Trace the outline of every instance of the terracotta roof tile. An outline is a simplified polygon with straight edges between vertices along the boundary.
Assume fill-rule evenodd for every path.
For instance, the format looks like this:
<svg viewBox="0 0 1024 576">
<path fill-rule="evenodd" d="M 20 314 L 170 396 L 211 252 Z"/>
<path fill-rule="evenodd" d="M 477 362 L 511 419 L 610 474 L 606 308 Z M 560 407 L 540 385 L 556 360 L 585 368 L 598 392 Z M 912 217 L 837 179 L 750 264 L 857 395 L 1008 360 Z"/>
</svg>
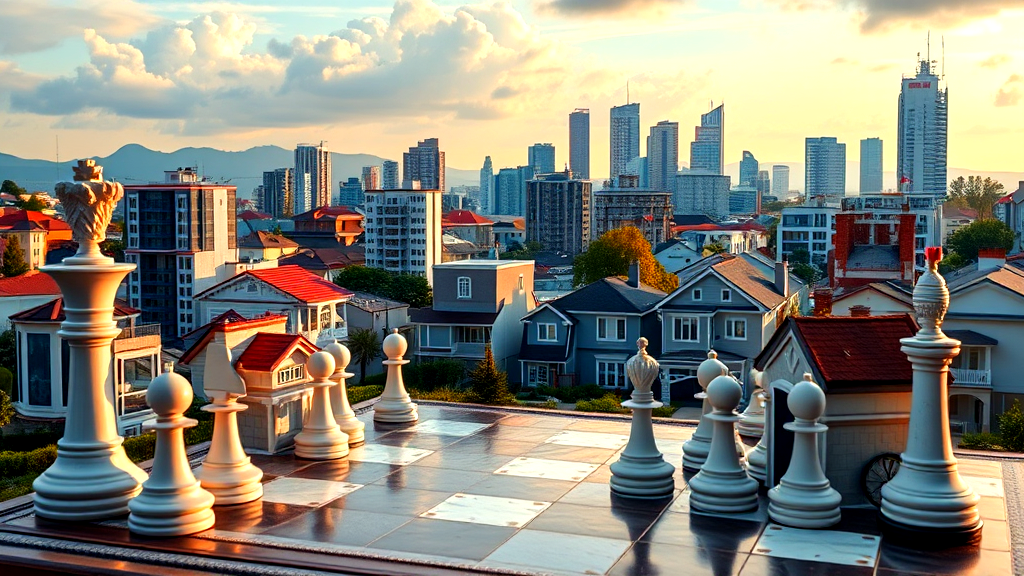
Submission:
<svg viewBox="0 0 1024 576">
<path fill-rule="evenodd" d="M 15 314 L 10 316 L 10 320 L 45 322 L 61 322 L 65 320 L 63 298 L 58 298 L 44 304 Z M 114 319 L 141 314 L 141 311 L 129 306 L 122 300 L 114 300 Z"/>
<path fill-rule="evenodd" d="M 317 208 L 294 216 L 292 221 L 309 221 L 325 219 L 333 219 L 344 218 L 346 219 L 363 218 L 363 215 L 345 206 L 326 206 Z"/>
<path fill-rule="evenodd" d="M 60 296 L 61 292 L 55 281 L 48 275 L 37 270 L 33 270 L 19 276 L 7 278 L 0 278 L 0 297 L 9 296 L 53 295 Z"/>
<path fill-rule="evenodd" d="M 5 229 L 24 230 L 29 229 L 60 230 L 70 230 L 70 226 L 65 222 L 37 211 L 20 210 L 0 216 L 0 229 Z"/>
<path fill-rule="evenodd" d="M 901 350 L 900 338 L 912 337 L 919 328 L 909 314 L 863 317 L 797 317 L 791 318 L 818 370 L 825 380 L 824 384 L 827 388 L 858 387 L 890 383 L 910 383 L 913 375 L 912 367 L 907 357 Z"/>
<path fill-rule="evenodd" d="M 453 210 L 443 216 L 442 221 L 444 223 L 458 225 L 482 225 L 493 224 L 494 222 L 482 216 L 475 214 L 470 210 Z"/>
<path fill-rule="evenodd" d="M 297 348 L 301 348 L 309 356 L 319 349 L 302 335 L 262 333 L 257 334 L 236 362 L 236 368 L 252 371 L 268 372 L 273 370 L 288 356 Z"/>
<path fill-rule="evenodd" d="M 259 279 L 279 290 L 294 297 L 302 302 L 320 302 L 351 297 L 352 292 L 303 269 L 297 265 L 288 265 L 268 269 L 247 271 L 246 274 Z"/>
<path fill-rule="evenodd" d="M 237 244 L 241 248 L 287 248 L 298 247 L 299 244 L 288 238 L 263 231 L 256 231 L 239 239 Z"/>
<path fill-rule="evenodd" d="M 236 218 L 244 221 L 261 220 L 265 220 L 270 219 L 273 217 L 268 214 L 252 210 L 246 210 L 236 215 Z"/>
<path fill-rule="evenodd" d="M 269 324 L 279 323 L 283 324 L 287 322 L 287 317 L 282 314 L 267 313 L 263 315 L 248 319 L 231 309 L 215 317 L 208 323 L 184 335 L 183 338 L 187 341 L 195 338 L 194 343 L 186 349 L 178 361 L 186 365 L 203 349 L 217 332 L 231 332 L 247 328 L 257 327 L 264 323 Z"/>
</svg>

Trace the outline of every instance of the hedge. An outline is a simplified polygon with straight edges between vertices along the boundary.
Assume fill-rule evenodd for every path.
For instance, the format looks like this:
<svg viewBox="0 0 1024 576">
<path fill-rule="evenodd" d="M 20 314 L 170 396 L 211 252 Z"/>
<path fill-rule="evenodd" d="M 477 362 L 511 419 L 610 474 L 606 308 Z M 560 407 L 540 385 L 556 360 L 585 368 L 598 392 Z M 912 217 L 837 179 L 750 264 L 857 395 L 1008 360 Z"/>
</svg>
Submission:
<svg viewBox="0 0 1024 576">
<path fill-rule="evenodd" d="M 362 386 L 348 387 L 346 390 L 349 403 L 353 405 L 376 397 L 381 395 L 383 390 L 383 385 L 371 385 L 367 386 Z"/>
</svg>

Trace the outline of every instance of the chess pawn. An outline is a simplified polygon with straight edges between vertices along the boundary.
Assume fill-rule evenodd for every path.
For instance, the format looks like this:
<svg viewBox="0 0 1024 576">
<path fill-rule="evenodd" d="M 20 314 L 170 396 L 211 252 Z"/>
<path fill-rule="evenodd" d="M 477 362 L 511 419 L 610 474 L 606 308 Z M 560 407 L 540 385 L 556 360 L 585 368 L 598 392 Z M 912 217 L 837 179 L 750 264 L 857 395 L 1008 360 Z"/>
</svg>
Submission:
<svg viewBox="0 0 1024 576">
<path fill-rule="evenodd" d="M 382 347 L 385 355 L 388 359 L 382 362 L 387 368 L 386 384 L 380 399 L 374 406 L 374 421 L 385 423 L 409 423 L 418 421 L 418 416 L 416 404 L 412 403 L 404 385 L 401 367 L 410 361 L 402 358 L 408 347 L 406 339 L 393 328 L 393 332 L 384 339 Z"/>
<path fill-rule="evenodd" d="M 192 534 L 211 528 L 215 519 L 213 511 L 214 496 L 202 488 L 191 471 L 185 449 L 183 429 L 197 425 L 197 421 L 183 416 L 184 411 L 190 406 L 193 396 L 191 384 L 183 377 L 173 372 L 167 372 L 153 379 L 146 393 L 147 402 L 157 415 L 155 455 L 149 479 L 143 483 L 141 493 L 127 504 L 129 509 L 128 527 L 131 532 L 147 536 L 167 537 Z"/>
<path fill-rule="evenodd" d="M 639 352 L 626 362 L 626 372 L 634 386 L 630 400 L 623 402 L 621 406 L 633 409 L 631 430 L 629 440 L 619 460 L 610 466 L 612 475 L 610 481 L 612 492 L 625 497 L 654 499 L 672 496 L 674 489 L 674 467 L 665 461 L 655 442 L 652 420 L 652 410 L 663 405 L 654 399 L 651 387 L 659 372 L 659 363 L 648 355 L 646 349 L 648 342 L 643 336 L 637 341 Z"/>
<path fill-rule="evenodd" d="M 699 471 L 706 459 L 710 448 L 712 424 L 706 417 L 711 410 L 706 391 L 710 382 L 719 376 L 728 374 L 728 367 L 717 359 L 718 355 L 713 349 L 707 353 L 708 358 L 698 366 L 696 377 L 703 391 L 694 395 L 694 397 L 702 400 L 702 415 L 696 430 L 691 438 L 683 444 L 683 469 L 693 472 Z"/>
<path fill-rule="evenodd" d="M 754 387 L 750 397 L 750 401 L 741 415 L 741 419 L 737 426 L 738 435 L 754 438 L 760 438 L 763 433 L 765 421 L 765 414 L 764 407 L 760 397 L 763 391 L 763 383 L 762 385 L 763 372 L 753 369 L 751 369 L 750 374 Z"/>
<path fill-rule="evenodd" d="M 345 371 L 351 360 L 351 354 L 347 347 L 335 341 L 327 345 L 323 350 L 330 353 L 335 361 L 335 370 L 330 379 L 335 383 L 330 389 L 330 397 L 335 419 L 341 430 L 349 436 L 349 445 L 354 446 L 364 442 L 364 423 L 358 420 L 348 401 L 346 381 L 355 375 Z"/>
<path fill-rule="evenodd" d="M 700 471 L 690 481 L 690 507 L 698 511 L 720 513 L 740 513 L 756 510 L 758 506 L 758 482 L 747 475 L 741 465 L 735 449 L 735 424 L 739 418 L 735 410 L 742 396 L 742 388 L 735 379 L 727 375 L 722 375 L 711 381 L 707 388 L 707 397 L 714 410 L 705 415 L 713 424 L 711 445 L 707 458 Z"/>
<path fill-rule="evenodd" d="M 794 386 L 788 398 L 788 406 L 794 417 L 794 422 L 784 424 L 784 429 L 794 432 L 794 443 L 789 467 L 777 486 L 768 492 L 770 501 L 768 512 L 771 519 L 780 524 L 800 528 L 826 528 L 839 522 L 841 495 L 830 484 L 821 467 L 818 446 L 818 435 L 828 430 L 827 426 L 818 422 L 825 409 L 825 395 L 818 385 L 811 381 L 811 374 L 805 374 L 803 381 Z"/>
<path fill-rule="evenodd" d="M 755 447 L 746 455 L 746 467 L 748 475 L 759 481 L 762 485 L 766 485 L 767 481 L 767 464 L 768 458 L 767 445 L 768 441 L 767 436 L 767 426 L 762 426 L 762 432 L 759 440 Z M 758 394 L 756 399 L 762 406 L 762 414 L 766 416 L 770 410 L 771 400 L 771 395 L 769 391 L 762 389 Z"/>
<path fill-rule="evenodd" d="M 328 378 L 335 370 L 334 358 L 329 352 L 319 351 L 311 355 L 306 362 L 306 371 L 312 379 L 310 386 L 314 389 L 309 412 L 301 432 L 294 437 L 295 448 L 294 452 L 297 457 L 316 460 L 332 460 L 347 456 L 349 452 L 348 437 L 339 427 L 332 412 L 329 389 L 333 384 Z"/>
<path fill-rule="evenodd" d="M 232 505 L 253 501 L 262 497 L 263 491 L 261 480 L 264 473 L 251 463 L 241 444 L 238 428 L 237 413 L 246 410 L 248 406 L 237 403 L 238 399 L 245 396 L 245 384 L 230 364 L 230 355 L 225 344 L 213 342 L 208 345 L 205 366 L 205 391 L 212 402 L 201 409 L 214 414 L 214 429 L 209 451 L 196 475 L 202 487 L 214 495 L 216 505 Z"/>
</svg>

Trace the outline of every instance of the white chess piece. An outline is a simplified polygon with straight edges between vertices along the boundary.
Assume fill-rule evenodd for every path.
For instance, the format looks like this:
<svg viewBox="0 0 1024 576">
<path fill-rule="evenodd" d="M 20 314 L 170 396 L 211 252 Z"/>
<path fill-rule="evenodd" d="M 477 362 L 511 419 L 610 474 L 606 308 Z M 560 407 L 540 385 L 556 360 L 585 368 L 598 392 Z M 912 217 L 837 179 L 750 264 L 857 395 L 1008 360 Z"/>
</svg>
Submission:
<svg viewBox="0 0 1024 576">
<path fill-rule="evenodd" d="M 237 413 L 245 410 L 249 407 L 236 401 L 246 393 L 244 382 L 231 365 L 229 352 L 225 344 L 212 341 L 207 347 L 204 369 L 205 393 L 211 398 L 211 403 L 201 408 L 214 414 L 214 429 L 210 448 L 201 466 L 195 473 L 202 487 L 214 495 L 217 505 L 239 504 L 259 499 L 263 493 L 261 481 L 264 473 L 252 463 L 242 447 L 238 428 Z"/>
<path fill-rule="evenodd" d="M 417 408 L 406 391 L 403 380 L 401 367 L 410 361 L 402 358 L 408 347 L 406 339 L 393 328 L 393 332 L 384 339 L 382 347 L 385 355 L 388 359 L 382 362 L 387 368 L 387 376 L 384 390 L 379 401 L 374 406 L 374 421 L 385 423 L 409 423 L 418 421 Z"/>
<path fill-rule="evenodd" d="M 294 437 L 295 455 L 301 458 L 320 460 L 331 460 L 341 458 L 349 454 L 348 435 L 341 431 L 333 415 L 328 389 L 334 385 L 329 379 L 335 368 L 334 358 L 329 352 L 319 351 L 311 355 L 306 362 L 306 371 L 312 379 L 310 386 L 314 389 L 309 413 L 301 432 Z"/>
<path fill-rule="evenodd" d="M 212 509 L 215 500 L 213 495 L 202 488 L 191 471 L 185 448 L 183 434 L 184 428 L 197 425 L 197 421 L 183 416 L 193 397 L 191 384 L 183 377 L 173 372 L 167 372 L 152 379 L 146 394 L 147 404 L 157 413 L 155 454 L 150 478 L 143 483 L 141 493 L 127 504 L 129 509 L 128 527 L 131 532 L 142 535 L 164 537 L 192 534 L 212 527 L 215 519 Z"/>
<path fill-rule="evenodd" d="M 768 433 L 767 426 L 762 426 L 762 433 L 758 442 L 755 446 L 746 456 L 747 471 L 749 475 L 757 480 L 763 485 L 767 483 L 767 468 L 768 454 L 767 450 L 768 438 Z M 763 417 L 767 415 L 771 408 L 771 394 L 769 390 L 762 389 L 758 394 L 757 401 L 762 404 L 762 411 Z"/>
<path fill-rule="evenodd" d="M 612 492 L 626 497 L 654 499 L 670 496 L 674 493 L 674 467 L 665 461 L 655 442 L 652 420 L 652 409 L 661 407 L 662 403 L 654 400 L 651 388 L 659 373 L 659 363 L 648 355 L 646 349 L 649 341 L 642 337 L 637 342 L 639 352 L 626 362 L 626 372 L 635 387 L 630 400 L 623 402 L 622 406 L 634 410 L 629 440 L 619 460 L 610 466 L 612 474 L 610 482 Z"/>
<path fill-rule="evenodd" d="M 737 431 L 739 435 L 753 438 L 760 438 L 763 434 L 765 422 L 765 413 L 764 406 L 760 397 L 763 391 L 763 372 L 752 368 L 750 372 L 751 381 L 754 387 L 751 394 L 750 400 L 746 408 L 740 416 L 741 418 L 737 426 Z"/>
<path fill-rule="evenodd" d="M 841 495 L 830 484 L 822 469 L 818 449 L 818 435 L 827 431 L 828 427 L 817 422 L 825 410 L 825 395 L 818 385 L 811 381 L 811 374 L 805 374 L 803 381 L 794 386 L 788 398 L 788 407 L 795 418 L 794 422 L 786 423 L 784 428 L 794 433 L 793 449 L 788 469 L 777 486 L 768 492 L 770 502 L 768 510 L 770 518 L 777 523 L 799 528 L 825 528 L 838 523 L 841 517 L 840 507 Z"/>
<path fill-rule="evenodd" d="M 705 462 L 698 474 L 691 478 L 688 484 L 691 491 L 690 507 L 698 511 L 721 513 L 741 513 L 755 510 L 758 506 L 758 482 L 747 475 L 741 465 L 735 449 L 735 423 L 739 418 L 735 411 L 742 396 L 742 388 L 735 379 L 725 374 L 712 380 L 707 389 L 708 399 L 714 410 L 705 416 L 713 423 L 711 446 Z"/>
<path fill-rule="evenodd" d="M 341 430 L 349 436 L 349 446 L 355 446 L 364 442 L 364 432 L 365 424 L 358 420 L 348 401 L 346 381 L 355 375 L 346 371 L 351 359 L 351 354 L 346 346 L 335 341 L 326 346 L 323 350 L 332 354 L 335 360 L 335 371 L 330 379 L 335 383 L 330 390 L 331 405 L 334 412 L 334 416 Z"/>
<path fill-rule="evenodd" d="M 706 417 L 711 410 L 711 406 L 708 400 L 706 390 L 711 381 L 717 377 L 728 373 L 728 367 L 717 359 L 717 353 L 713 350 L 708 352 L 707 359 L 698 366 L 696 377 L 703 391 L 694 395 L 694 397 L 702 400 L 702 415 L 696 430 L 691 438 L 683 444 L 683 469 L 694 472 L 699 471 L 706 459 L 710 448 L 712 424 Z"/>
</svg>

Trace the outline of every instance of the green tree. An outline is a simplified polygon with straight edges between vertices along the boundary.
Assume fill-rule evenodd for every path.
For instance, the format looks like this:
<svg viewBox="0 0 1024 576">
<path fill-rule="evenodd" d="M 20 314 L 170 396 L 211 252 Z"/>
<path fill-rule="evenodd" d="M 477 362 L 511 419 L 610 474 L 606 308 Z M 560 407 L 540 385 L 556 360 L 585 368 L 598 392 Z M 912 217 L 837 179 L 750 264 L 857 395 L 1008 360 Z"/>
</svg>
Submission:
<svg viewBox="0 0 1024 576">
<path fill-rule="evenodd" d="M 0 186 L 0 193 L 9 194 L 17 198 L 21 195 L 28 193 L 25 189 L 21 187 L 15 182 L 11 180 L 4 180 Z"/>
<path fill-rule="evenodd" d="M 398 274 L 392 278 L 387 292 L 386 297 L 402 302 L 408 303 L 410 307 L 417 308 L 428 307 L 432 305 L 432 289 L 425 277 L 409 274 Z"/>
<path fill-rule="evenodd" d="M 0 333 L 0 367 L 4 368 L 10 371 L 13 375 L 17 375 L 17 358 L 16 333 L 13 328 L 9 328 Z"/>
<path fill-rule="evenodd" d="M 810 264 L 810 253 L 804 248 L 797 248 L 791 252 L 788 259 L 791 263 L 796 264 Z"/>
<path fill-rule="evenodd" d="M 792 268 L 792 273 L 805 282 L 808 286 L 812 286 L 820 280 L 823 276 L 820 270 L 816 267 L 808 263 L 802 262 L 798 262 Z"/>
<path fill-rule="evenodd" d="M 9 234 L 6 238 L 6 244 L 2 258 L 2 265 L 0 265 L 0 272 L 5 277 L 15 277 L 30 271 L 30 266 L 26 262 L 17 236 Z"/>
<path fill-rule="evenodd" d="M 724 253 L 727 252 L 726 248 L 718 242 L 711 242 L 713 243 L 706 244 L 703 248 L 702 255 L 707 256 Z"/>
<path fill-rule="evenodd" d="M 1000 248 L 1008 250 L 1013 246 L 1014 232 L 1004 222 L 993 219 L 981 219 L 954 231 L 947 239 L 947 247 L 968 262 L 977 260 L 979 248 Z"/>
<path fill-rule="evenodd" d="M 1019 452 L 1024 452 L 1024 414 L 1021 409 L 1021 404 L 1019 400 L 1014 400 L 1012 406 L 1000 415 L 998 419 L 999 423 L 999 431 L 1002 438 L 1002 446 L 1010 451 Z"/>
<path fill-rule="evenodd" d="M 587 251 L 577 256 L 574 261 L 574 285 L 581 286 L 611 276 L 627 276 L 630 264 L 636 260 L 639 264 L 641 282 L 667 293 L 678 286 L 678 279 L 675 275 L 668 273 L 652 254 L 650 244 L 639 230 L 634 225 L 610 230 L 591 243 Z"/>
<path fill-rule="evenodd" d="M 508 250 L 500 254 L 500 258 L 506 260 L 526 260 L 533 259 L 535 255 L 543 250 L 543 245 L 535 241 L 531 241 L 521 245 L 516 242 L 511 243 Z"/>
<path fill-rule="evenodd" d="M 47 204 L 35 194 L 31 194 L 29 198 L 25 200 L 18 200 L 15 202 L 15 206 L 24 210 L 31 211 L 41 211 L 47 208 Z"/>
<path fill-rule="evenodd" d="M 988 177 L 984 178 L 972 175 L 966 179 L 962 176 L 950 182 L 947 203 L 959 208 L 970 208 L 976 210 L 980 219 L 991 218 L 993 205 L 1006 194 L 1003 184 Z"/>
<path fill-rule="evenodd" d="M 11 402 L 11 399 L 7 393 L 3 391 L 0 391 L 0 427 L 5 426 L 11 422 L 16 414 Z"/>
<path fill-rule="evenodd" d="M 968 262 L 958 253 L 950 251 L 939 263 L 938 267 L 939 273 L 944 275 L 957 270 L 968 264 Z"/>
<path fill-rule="evenodd" d="M 485 348 L 485 356 L 469 374 L 470 390 L 467 399 L 472 402 L 490 405 L 514 405 L 518 404 L 513 394 L 509 391 L 506 373 L 498 370 L 489 344 Z"/>
<path fill-rule="evenodd" d="M 375 330 L 363 328 L 358 328 L 349 333 L 346 345 L 349 349 L 353 359 L 360 365 L 360 384 L 365 383 L 367 364 L 381 356 L 382 352 L 382 342 Z"/>
<path fill-rule="evenodd" d="M 117 240 L 107 239 L 100 243 L 101 252 L 107 256 L 112 257 L 117 262 L 125 262 L 125 257 L 124 252 L 126 245 L 123 240 Z"/>
<path fill-rule="evenodd" d="M 344 267 L 334 274 L 333 280 L 335 284 L 350 290 L 367 292 L 378 296 L 387 297 L 392 277 L 390 273 L 385 270 L 377 268 L 371 268 L 359 265 Z"/>
</svg>

